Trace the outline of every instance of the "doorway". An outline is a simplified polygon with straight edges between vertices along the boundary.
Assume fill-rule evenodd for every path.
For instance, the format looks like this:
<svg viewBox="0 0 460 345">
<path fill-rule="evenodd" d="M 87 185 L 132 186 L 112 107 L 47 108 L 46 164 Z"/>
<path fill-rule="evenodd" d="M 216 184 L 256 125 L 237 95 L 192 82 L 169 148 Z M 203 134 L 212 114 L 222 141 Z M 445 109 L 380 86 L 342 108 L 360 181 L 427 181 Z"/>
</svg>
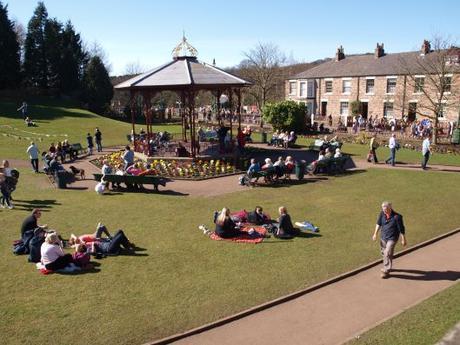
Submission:
<svg viewBox="0 0 460 345">
<path fill-rule="evenodd" d="M 327 116 L 327 103 L 328 102 L 325 101 L 321 102 L 321 116 Z"/>
<path fill-rule="evenodd" d="M 416 120 L 417 103 L 415 102 L 411 102 L 409 103 L 408 112 L 408 120 L 412 122 Z"/>
<path fill-rule="evenodd" d="M 361 102 L 361 114 L 365 120 L 366 119 L 368 118 L 368 102 Z"/>
</svg>

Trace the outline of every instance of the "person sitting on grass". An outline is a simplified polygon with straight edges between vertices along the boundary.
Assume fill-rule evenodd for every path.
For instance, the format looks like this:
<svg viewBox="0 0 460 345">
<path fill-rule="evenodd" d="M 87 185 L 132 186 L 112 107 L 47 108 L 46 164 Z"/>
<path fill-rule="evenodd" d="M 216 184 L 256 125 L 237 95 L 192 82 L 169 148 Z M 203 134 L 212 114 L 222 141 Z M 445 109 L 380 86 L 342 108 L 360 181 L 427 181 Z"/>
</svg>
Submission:
<svg viewBox="0 0 460 345">
<path fill-rule="evenodd" d="M 51 232 L 46 235 L 45 240 L 41 247 L 41 262 L 47 270 L 54 271 L 61 269 L 64 269 L 68 266 L 72 266 L 73 262 L 72 254 L 65 254 L 62 248 L 62 244 L 56 232 Z"/>
<path fill-rule="evenodd" d="M 257 225 L 261 225 L 270 223 L 270 218 L 265 214 L 263 212 L 263 208 L 260 206 L 256 206 L 254 211 L 249 212 L 247 216 L 247 220 L 249 224 L 250 223 Z"/>
<path fill-rule="evenodd" d="M 25 122 L 28 127 L 33 127 L 37 125 L 28 117 L 26 117 L 24 121 L 25 121 Z"/>
<path fill-rule="evenodd" d="M 73 260 L 74 264 L 83 269 L 89 269 L 93 267 L 90 263 L 90 256 L 87 252 L 87 247 L 85 244 L 81 243 L 76 245 L 75 246 L 75 251 L 72 255 Z"/>
<path fill-rule="evenodd" d="M 291 219 L 290 215 L 287 212 L 287 208 L 283 206 L 279 206 L 279 214 L 278 223 L 277 225 L 278 229 L 276 232 L 275 237 L 284 238 L 289 238 L 298 235 L 299 231 L 299 230 L 294 228 Z"/>
</svg>

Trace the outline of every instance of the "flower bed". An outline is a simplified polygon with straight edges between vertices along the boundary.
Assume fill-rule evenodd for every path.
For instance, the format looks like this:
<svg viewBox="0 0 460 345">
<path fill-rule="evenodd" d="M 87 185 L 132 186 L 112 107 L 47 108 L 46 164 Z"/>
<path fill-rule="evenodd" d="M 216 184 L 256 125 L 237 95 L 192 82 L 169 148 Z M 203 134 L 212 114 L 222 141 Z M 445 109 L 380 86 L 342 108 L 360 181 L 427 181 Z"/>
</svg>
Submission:
<svg viewBox="0 0 460 345">
<path fill-rule="evenodd" d="M 219 177 L 241 173 L 241 170 L 236 168 L 232 161 L 224 159 L 214 159 L 210 160 L 194 159 L 155 159 L 150 162 L 152 173 L 148 175 L 167 177 L 177 179 L 194 179 L 198 180 L 210 178 Z M 115 168 L 123 165 L 122 154 L 123 156 L 123 150 L 102 156 L 90 162 L 100 168 L 102 167 L 104 160 L 107 160 L 112 167 Z M 139 159 L 134 160 L 142 170 L 146 170 L 149 163 Z"/>
</svg>

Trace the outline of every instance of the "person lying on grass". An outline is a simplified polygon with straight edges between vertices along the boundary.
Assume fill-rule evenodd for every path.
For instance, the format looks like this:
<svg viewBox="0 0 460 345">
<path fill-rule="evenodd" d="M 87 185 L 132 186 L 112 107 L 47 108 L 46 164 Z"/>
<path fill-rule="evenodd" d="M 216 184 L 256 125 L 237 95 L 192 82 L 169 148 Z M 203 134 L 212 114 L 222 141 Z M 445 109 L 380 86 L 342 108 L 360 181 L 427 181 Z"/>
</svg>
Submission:
<svg viewBox="0 0 460 345">
<path fill-rule="evenodd" d="M 99 222 L 97 225 L 96 231 L 94 233 L 90 234 L 86 234 L 79 236 L 74 235 L 76 234 L 71 234 L 68 243 L 71 246 L 75 246 L 78 244 L 94 242 L 94 241 L 102 239 L 102 235 L 105 234 L 109 240 L 113 238 L 107 229 L 103 224 Z"/>
<path fill-rule="evenodd" d="M 97 254 L 110 255 L 117 255 L 121 253 L 122 248 L 130 252 L 134 251 L 136 247 L 126 236 L 122 230 L 118 230 L 114 236 L 111 235 L 105 225 L 99 223 L 95 233 L 82 235 L 77 237 L 76 235 L 72 234 L 69 240 L 69 244 L 75 246 L 79 244 L 85 244 L 89 249 L 89 253 L 97 255 Z M 102 234 L 106 234 L 107 238 L 102 238 Z"/>
</svg>

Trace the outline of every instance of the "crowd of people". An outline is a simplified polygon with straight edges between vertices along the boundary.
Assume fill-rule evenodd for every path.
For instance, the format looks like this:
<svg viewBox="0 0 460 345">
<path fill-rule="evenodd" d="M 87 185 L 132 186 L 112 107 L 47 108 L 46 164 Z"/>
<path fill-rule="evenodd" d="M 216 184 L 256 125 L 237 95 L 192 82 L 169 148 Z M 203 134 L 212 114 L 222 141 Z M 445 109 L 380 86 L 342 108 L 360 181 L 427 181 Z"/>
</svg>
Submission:
<svg viewBox="0 0 460 345">
<path fill-rule="evenodd" d="M 273 133 L 270 142 L 267 144 L 270 146 L 284 147 L 285 148 L 292 147 L 295 143 L 297 139 L 297 136 L 294 131 L 289 132 L 287 131 L 278 131 L 278 130 Z"/>
<path fill-rule="evenodd" d="M 136 247 L 126 236 L 123 230 L 119 230 L 112 236 L 104 224 L 98 223 L 97 227 L 95 232 L 78 236 L 71 234 L 69 239 L 65 241 L 56 230 L 49 229 L 47 224 L 40 225 L 38 222 L 42 215 L 41 209 L 34 209 L 31 214 L 22 223 L 20 232 L 21 238 L 15 242 L 14 251 L 17 254 L 29 254 L 29 262 L 39 263 L 39 267 L 44 273 L 59 272 L 71 272 L 94 268 L 90 263 L 90 255 L 94 255 L 98 258 L 109 255 L 118 255 L 123 253 L 131 254 L 135 252 Z M 66 253 L 65 248 L 73 249 L 73 253 Z"/>
<path fill-rule="evenodd" d="M 260 172 L 264 172 L 263 176 L 266 182 L 270 182 L 279 180 L 284 176 L 285 179 L 290 179 L 290 175 L 294 172 L 295 162 L 292 156 L 287 156 L 285 159 L 280 155 L 277 160 L 273 164 L 271 158 L 265 158 L 264 162 L 262 163 L 257 162 L 255 158 L 250 159 L 250 165 L 246 173 L 245 179 L 242 184 L 253 185 L 258 182 L 258 180 L 261 176 Z"/>
</svg>

